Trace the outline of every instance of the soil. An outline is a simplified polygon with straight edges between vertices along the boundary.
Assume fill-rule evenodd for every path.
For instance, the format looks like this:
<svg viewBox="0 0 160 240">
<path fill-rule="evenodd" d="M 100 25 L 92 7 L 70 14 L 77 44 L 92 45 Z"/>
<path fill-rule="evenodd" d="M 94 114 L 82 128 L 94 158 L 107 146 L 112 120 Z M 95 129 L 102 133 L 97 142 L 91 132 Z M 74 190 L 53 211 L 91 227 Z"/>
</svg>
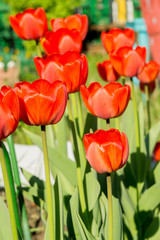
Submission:
<svg viewBox="0 0 160 240">
<path fill-rule="evenodd" d="M 33 203 L 26 199 L 25 200 L 25 204 L 27 212 L 29 224 L 31 231 L 35 228 L 37 228 L 38 231 L 33 232 L 31 233 L 32 239 L 33 240 L 43 240 L 44 238 L 44 227 L 45 229 L 43 222 L 41 221 L 40 214 L 40 208 Z M 0 195 L 5 202 L 6 202 L 6 198 L 5 191 L 1 189 L 0 191 Z"/>
</svg>

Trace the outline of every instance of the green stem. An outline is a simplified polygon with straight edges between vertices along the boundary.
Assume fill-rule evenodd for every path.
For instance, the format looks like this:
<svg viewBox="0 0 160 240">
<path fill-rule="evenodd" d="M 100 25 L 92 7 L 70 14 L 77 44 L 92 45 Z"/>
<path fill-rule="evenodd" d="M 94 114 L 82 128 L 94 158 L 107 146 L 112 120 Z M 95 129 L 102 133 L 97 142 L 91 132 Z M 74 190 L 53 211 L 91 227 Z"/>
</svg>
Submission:
<svg viewBox="0 0 160 240">
<path fill-rule="evenodd" d="M 120 128 L 119 117 L 116 117 L 115 119 L 115 123 L 116 129 L 118 129 L 120 132 Z"/>
<path fill-rule="evenodd" d="M 46 195 L 48 211 L 49 229 L 50 236 L 50 240 L 54 240 L 54 232 L 53 215 L 53 207 L 52 194 L 52 190 L 50 176 L 50 170 L 49 165 L 48 152 L 47 147 L 46 132 L 45 125 L 42 125 L 41 127 L 42 143 L 43 147 L 44 161 L 45 168 L 46 184 Z"/>
<path fill-rule="evenodd" d="M 73 113 L 74 117 L 73 120 L 75 127 L 77 143 L 78 145 L 80 158 L 81 160 L 80 164 L 82 175 L 82 180 L 84 177 L 84 175 L 86 167 L 87 162 L 86 161 L 85 155 L 84 148 L 82 140 L 82 135 L 81 137 L 82 128 L 81 130 L 79 129 L 83 127 L 82 126 L 80 127 L 81 124 L 79 124 L 79 118 L 78 114 L 76 101 L 75 94 L 70 94 L 71 101 L 73 109 Z M 82 124 L 83 126 L 83 123 Z"/>
<path fill-rule="evenodd" d="M 11 159 L 11 163 L 16 186 L 17 186 L 17 195 L 19 202 L 20 209 L 22 218 L 22 222 L 24 238 L 26 240 L 31 240 L 31 236 L 29 227 L 27 213 L 26 209 L 23 195 L 20 189 L 21 189 L 21 185 L 19 173 L 17 162 L 17 160 L 14 145 L 13 137 L 11 134 L 9 137 L 8 135 L 7 141 L 9 148 Z M 16 224 L 18 220 L 18 222 L 17 226 L 19 230 L 20 228 L 20 233 L 22 236 L 22 233 L 20 219 L 17 219 L 19 216 L 19 212 L 18 215 L 16 214 Z M 18 205 L 17 208 L 18 210 Z M 13 197 L 13 194 L 12 195 Z"/>
<path fill-rule="evenodd" d="M 78 144 L 75 126 L 73 116 L 71 107 L 70 102 L 68 99 L 68 106 L 67 104 L 68 109 L 70 124 L 71 124 L 72 136 L 73 148 L 75 156 L 76 164 L 77 176 L 79 191 L 80 197 L 80 201 L 82 212 L 82 213 L 86 213 L 86 204 L 84 191 L 82 179 L 81 173 L 80 162 L 80 158 L 79 153 Z"/>
<path fill-rule="evenodd" d="M 151 123 L 150 112 L 150 105 L 149 90 L 147 83 L 145 86 L 146 103 L 147 105 L 147 110 L 148 124 L 148 131 L 151 127 Z"/>
<path fill-rule="evenodd" d="M 39 40 L 36 40 L 36 47 L 38 56 L 42 58 L 42 54 L 39 46 Z"/>
<path fill-rule="evenodd" d="M 134 161 L 135 166 L 136 164 L 137 176 L 137 207 L 137 212 L 139 215 L 139 202 L 141 187 L 141 183 L 140 185 L 139 181 L 141 178 L 141 165 L 140 160 L 141 162 L 140 155 L 140 133 L 138 117 L 137 107 L 136 103 L 135 92 L 133 80 L 131 78 L 131 90 L 132 98 L 134 113 L 134 117 L 136 132 L 136 159 Z M 138 216 L 137 218 L 139 231 L 139 235 L 141 235 L 140 225 L 140 221 Z"/>
<path fill-rule="evenodd" d="M 77 104 L 78 102 L 78 113 L 79 117 L 78 120 L 79 118 L 79 122 L 80 136 L 82 139 L 83 135 L 83 130 L 84 126 L 83 123 L 82 108 L 80 94 L 80 92 L 78 92 L 77 95 L 78 99 Z"/>
<path fill-rule="evenodd" d="M 13 240 L 18 240 L 18 234 L 16 224 L 14 209 L 12 198 L 11 190 L 10 185 L 9 178 L 7 170 L 6 163 L 3 150 L 2 144 L 0 141 L 0 159 L 1 165 L 3 176 L 5 187 L 6 194 L 8 206 L 10 218 L 12 232 Z"/>
<path fill-rule="evenodd" d="M 112 189 L 111 178 L 111 174 L 109 173 L 107 173 L 107 187 L 108 203 L 108 214 L 109 218 L 108 216 L 109 220 L 109 240 L 113 240 L 113 217 L 112 202 Z"/>
<path fill-rule="evenodd" d="M 110 128 L 110 119 L 106 119 L 107 130 L 111 129 Z"/>
<path fill-rule="evenodd" d="M 131 78 L 131 86 L 132 100 L 133 104 L 134 116 L 135 123 L 136 133 L 136 148 L 139 149 L 140 152 L 140 142 L 139 127 L 138 115 L 137 108 L 135 94 L 134 84 Z"/>
<path fill-rule="evenodd" d="M 122 85 L 125 86 L 125 76 L 123 76 L 121 77 L 122 81 Z"/>
</svg>

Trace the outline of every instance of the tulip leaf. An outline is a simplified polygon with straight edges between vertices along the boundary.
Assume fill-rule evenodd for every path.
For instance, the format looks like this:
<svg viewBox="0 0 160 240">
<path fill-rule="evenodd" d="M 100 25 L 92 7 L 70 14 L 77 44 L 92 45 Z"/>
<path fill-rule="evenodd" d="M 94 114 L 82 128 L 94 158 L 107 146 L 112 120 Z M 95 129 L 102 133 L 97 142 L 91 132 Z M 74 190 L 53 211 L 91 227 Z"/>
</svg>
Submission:
<svg viewBox="0 0 160 240">
<path fill-rule="evenodd" d="M 87 198 L 88 210 L 91 211 L 94 207 L 99 195 L 100 191 L 100 186 L 96 178 L 92 172 L 90 172 L 86 174 L 86 190 Z"/>
<path fill-rule="evenodd" d="M 148 151 L 148 155 L 151 156 L 156 143 L 158 138 L 160 134 L 160 121 L 157 123 L 151 128 L 146 136 L 145 140 L 146 144 L 146 147 Z"/>
<path fill-rule="evenodd" d="M 120 131 L 124 132 L 127 136 L 129 144 L 129 152 L 132 153 L 136 151 L 135 140 L 135 129 L 134 125 L 135 125 L 133 109 L 133 104 L 131 100 L 130 100 L 128 105 L 126 109 L 121 118 L 121 120 Z M 128 161 L 130 160 L 129 158 Z"/>
<path fill-rule="evenodd" d="M 70 200 L 70 205 L 72 221 L 74 230 L 75 238 L 77 240 L 95 240 L 95 239 L 89 232 L 86 228 L 83 222 L 78 213 L 79 211 L 79 202 L 78 189 L 76 188 L 73 194 L 71 199 Z"/>
<path fill-rule="evenodd" d="M 56 238 L 54 239 L 63 239 L 64 235 L 64 224 L 63 207 L 63 196 L 61 182 L 59 175 L 57 175 L 54 186 L 54 205 L 55 203 L 54 210 L 54 220 L 56 228 L 55 229 Z"/>
<path fill-rule="evenodd" d="M 63 153 L 63 154 L 67 155 L 67 130 L 66 132 L 67 123 L 65 115 L 63 115 L 62 119 L 58 123 L 54 125 L 54 129 L 56 130 L 56 135 L 57 145 L 57 149 L 58 151 Z M 50 146 L 52 146 L 51 144 Z"/>
<path fill-rule="evenodd" d="M 12 234 L 10 220 L 9 213 L 8 209 L 6 205 L 3 201 L 1 197 L 0 198 L 0 239 L 3 240 L 12 240 L 13 238 L 12 239 Z"/>
<path fill-rule="evenodd" d="M 55 239 L 64 239 L 64 227 L 63 204 L 63 196 L 62 192 L 61 181 L 59 175 L 56 176 L 56 177 L 54 186 L 52 194 L 53 198 L 53 207 L 54 229 L 54 233 Z M 49 223 L 47 219 L 47 221 L 45 233 L 44 240 L 46 240 L 50 239 L 49 234 Z"/>
<path fill-rule="evenodd" d="M 57 173 L 57 169 L 61 172 L 62 172 L 65 177 L 69 180 L 71 184 L 76 185 L 77 180 L 76 175 L 76 169 L 75 162 L 74 162 L 65 155 L 57 150 L 57 149 L 52 146 L 48 145 L 48 150 L 49 160 L 53 162 L 54 164 L 54 173 L 52 170 L 53 177 L 55 178 Z M 29 136 L 33 143 L 34 143 L 40 147 L 42 150 L 42 144 L 41 137 L 38 135 L 27 130 L 28 129 L 23 128 L 23 131 Z"/>
<path fill-rule="evenodd" d="M 121 207 L 119 201 L 120 200 L 112 195 L 113 209 L 113 225 L 115 230 L 116 228 L 116 231 L 113 231 L 113 239 L 116 240 L 122 240 L 123 225 L 122 216 L 122 212 Z"/>
<path fill-rule="evenodd" d="M 145 234 L 144 235 L 144 239 L 147 240 L 159 240 L 160 238 L 160 215 L 159 217 L 155 217 L 152 222 L 146 230 Z"/>
<path fill-rule="evenodd" d="M 100 239 L 95 239 L 92 235 L 87 229 L 80 216 L 76 210 L 75 212 L 75 217 L 76 215 L 75 221 L 76 219 L 77 223 L 81 237 L 81 239 L 86 240 L 98 240 Z"/>
<path fill-rule="evenodd" d="M 120 200 L 112 195 L 113 214 L 113 228 L 117 230 L 115 231 L 113 231 L 113 240 L 122 240 L 123 224 L 122 217 L 122 213 L 119 201 Z M 99 199 L 101 212 L 102 220 L 102 225 L 100 230 L 100 234 L 103 240 L 104 239 L 108 239 L 108 221 L 109 221 L 107 217 L 108 213 L 108 201 L 105 195 L 104 196 L 103 192 Z"/>
<path fill-rule="evenodd" d="M 93 132 L 97 130 L 97 117 L 96 117 L 88 112 L 87 111 L 86 122 L 85 120 L 84 134 L 91 132 L 90 131 L 91 128 Z"/>
<path fill-rule="evenodd" d="M 124 185 L 122 181 L 121 184 L 121 199 L 122 209 L 124 213 L 125 218 L 123 219 L 125 219 L 125 223 L 126 225 L 129 229 L 133 237 L 134 236 L 135 236 L 137 232 L 135 220 L 135 214 L 136 210 L 133 202 L 130 195 L 129 196 L 129 192 L 127 192 L 127 190 Z"/>
<path fill-rule="evenodd" d="M 156 183 L 159 182 L 160 182 L 160 164 L 156 164 L 156 165 L 153 171 L 154 177 Z"/>
<path fill-rule="evenodd" d="M 107 199 L 104 194 L 105 193 L 102 193 L 99 199 L 101 214 L 102 220 L 102 224 L 100 230 L 100 235 L 102 239 L 108 239 L 108 223 L 107 219 L 108 211 L 108 203 Z"/>
<path fill-rule="evenodd" d="M 80 210 L 79 209 L 79 199 L 78 190 L 79 189 L 75 188 L 74 192 L 70 200 L 70 209 L 72 222 L 73 226 L 74 234 L 76 236 L 76 240 L 80 240 L 84 238 L 81 238 L 79 231 L 78 225 L 76 219 L 75 221 L 76 215 L 75 217 L 76 211 Z M 68 223 L 68 227 L 69 231 L 70 231 L 69 221 Z M 71 239 L 71 236 L 70 237 Z"/>
<path fill-rule="evenodd" d="M 154 210 L 157 205 L 160 204 L 160 183 L 157 183 L 153 185 L 143 193 L 139 201 L 139 210 L 142 211 L 150 211 Z"/>
</svg>

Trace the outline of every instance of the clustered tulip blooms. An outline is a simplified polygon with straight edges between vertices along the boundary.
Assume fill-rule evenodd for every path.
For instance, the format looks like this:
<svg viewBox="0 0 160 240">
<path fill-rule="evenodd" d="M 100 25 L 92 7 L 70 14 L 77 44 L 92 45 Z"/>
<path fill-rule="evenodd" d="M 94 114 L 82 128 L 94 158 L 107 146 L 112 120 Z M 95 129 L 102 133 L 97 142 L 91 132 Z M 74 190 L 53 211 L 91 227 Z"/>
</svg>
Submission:
<svg viewBox="0 0 160 240">
<path fill-rule="evenodd" d="M 73 93 L 80 90 L 84 102 L 90 112 L 94 115 L 101 118 L 106 119 L 114 118 L 120 116 L 125 110 L 129 102 L 131 91 L 129 85 L 122 86 L 120 83 L 110 83 L 104 87 L 97 83 L 92 83 L 88 88 L 84 85 L 86 82 L 88 74 L 88 65 L 86 55 L 80 54 L 82 49 L 82 42 L 86 36 L 88 28 L 88 19 L 86 15 L 75 14 L 64 18 L 51 19 L 51 25 L 52 31 L 48 31 L 48 29 L 45 12 L 41 7 L 36 10 L 32 9 L 25 10 L 23 13 L 10 17 L 11 24 L 16 33 L 23 39 L 28 40 L 39 40 L 46 54 L 46 57 L 35 57 L 34 60 L 37 71 L 41 79 L 37 80 L 32 83 L 25 82 L 17 83 L 14 89 L 19 99 L 20 111 L 20 117 L 27 125 L 44 125 L 57 123 L 61 118 L 65 110 L 67 99 L 67 93 Z M 133 30 L 129 29 L 122 30 L 118 29 L 113 29 L 107 33 L 102 32 L 101 36 L 102 42 L 106 50 L 109 54 L 110 59 L 97 64 L 98 70 L 102 78 L 106 81 L 114 82 L 118 80 L 120 75 L 131 76 L 140 72 L 144 65 L 145 54 L 145 50 L 139 47 L 135 50 L 131 50 L 135 40 L 135 35 Z M 115 129 L 107 131 L 99 130 L 92 135 L 90 134 L 84 136 L 84 142 L 86 153 L 86 157 L 92 166 L 99 172 L 110 172 L 115 171 L 123 166 L 127 160 L 128 154 L 128 143 L 126 135 Z M 132 58 L 132 65 L 130 63 Z"/>
<path fill-rule="evenodd" d="M 34 60 L 37 71 L 40 77 L 47 80 L 52 83 L 53 82 L 57 79 L 61 81 L 65 84 L 67 88 L 67 92 L 70 93 L 74 92 L 79 91 L 81 85 L 86 83 L 87 78 L 88 74 L 88 65 L 86 56 L 83 54 L 80 55 L 78 52 L 73 51 L 69 51 L 63 54 L 64 55 L 56 54 L 50 55 L 45 58 L 35 57 Z"/>
</svg>

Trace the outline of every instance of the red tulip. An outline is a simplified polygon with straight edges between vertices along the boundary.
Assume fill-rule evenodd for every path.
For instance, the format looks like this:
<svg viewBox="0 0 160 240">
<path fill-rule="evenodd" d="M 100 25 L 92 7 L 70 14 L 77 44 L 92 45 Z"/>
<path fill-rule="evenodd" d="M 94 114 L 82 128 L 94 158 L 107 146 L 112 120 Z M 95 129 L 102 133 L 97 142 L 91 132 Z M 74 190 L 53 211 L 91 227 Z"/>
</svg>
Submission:
<svg viewBox="0 0 160 240">
<path fill-rule="evenodd" d="M 78 30 L 80 33 L 82 40 L 85 38 L 88 30 L 88 19 L 87 15 L 83 14 L 84 15 L 76 14 L 74 15 L 72 15 L 65 18 L 64 19 L 62 18 L 51 19 L 51 27 L 53 32 L 57 31 L 58 29 L 65 28 L 70 29 L 68 30 L 74 29 Z"/>
<path fill-rule="evenodd" d="M 54 53 L 63 54 L 68 51 L 74 51 L 81 52 L 82 46 L 82 40 L 79 31 L 75 30 L 76 29 L 71 30 L 67 29 L 60 29 L 55 32 L 50 32 L 52 31 L 47 32 L 44 38 L 41 39 L 41 43 L 43 48 L 47 55 L 48 54 L 52 54 Z"/>
<path fill-rule="evenodd" d="M 64 113 L 67 101 L 67 94 L 66 87 L 60 81 L 56 81 L 52 84 L 48 82 L 49 81 L 42 79 L 40 79 L 33 82 L 34 83 L 25 82 L 21 82 L 16 84 L 15 86 L 15 90 L 18 96 L 20 105 L 20 117 L 26 124 L 31 125 L 43 125 L 54 124 L 58 122 L 62 117 Z"/>
<path fill-rule="evenodd" d="M 47 20 L 46 15 L 44 9 L 40 7 L 41 8 L 33 9 L 31 9 L 33 8 L 25 10 L 23 13 L 18 13 L 17 15 L 9 17 L 10 23 L 12 27 L 16 33 L 19 37 L 25 40 L 36 40 L 43 36 L 48 30 Z"/>
<path fill-rule="evenodd" d="M 129 146 L 128 142 L 127 137 L 124 132 L 120 133 L 117 129 L 111 129 L 107 131 L 103 130 L 97 130 L 95 133 L 91 134 L 85 134 L 83 138 L 84 147 L 85 147 L 86 158 L 89 162 L 92 167 L 99 173 L 110 173 L 119 169 L 123 167 L 125 164 L 127 160 L 129 152 Z"/>
<path fill-rule="evenodd" d="M 156 162 L 160 161 L 160 142 L 157 142 L 154 148 L 152 155 L 153 160 L 157 161 Z"/>
<path fill-rule="evenodd" d="M 109 53 L 113 51 L 117 51 L 119 48 L 124 47 L 132 47 L 135 41 L 135 34 L 133 29 L 131 29 L 127 28 L 123 30 L 122 29 L 114 28 L 116 29 L 111 29 L 110 31 L 106 33 L 107 32 L 102 32 L 101 35 L 101 40 L 106 51 Z"/>
<path fill-rule="evenodd" d="M 107 60 L 102 63 L 97 63 L 97 65 L 98 71 L 102 79 L 109 82 L 114 82 L 118 80 L 120 76 L 119 75 L 113 67 L 110 61 L 108 60 Z"/>
<path fill-rule="evenodd" d="M 130 97 L 131 92 L 130 87 L 129 85 L 125 85 L 124 87 L 119 83 L 110 83 L 103 87 L 98 83 L 94 82 L 96 83 L 91 83 L 89 87 L 88 88 L 84 85 L 82 85 L 80 89 L 81 95 L 86 106 L 91 113 L 92 114 L 96 116 L 101 118 L 106 119 L 117 117 L 121 115 L 125 110 L 128 104 Z"/>
<path fill-rule="evenodd" d="M 133 49 L 129 47 L 122 47 L 124 48 L 120 48 L 117 52 L 114 52 L 109 54 L 110 60 L 113 66 L 118 73 L 122 76 L 133 77 L 138 75 L 142 70 L 145 64 L 146 54 L 146 48 L 144 47 L 138 47 L 135 49 Z"/>
<path fill-rule="evenodd" d="M 54 54 L 49 56 L 44 59 L 39 57 L 35 57 L 34 60 L 36 67 L 38 73 L 40 77 L 45 79 L 52 83 L 53 82 L 57 79 L 61 81 L 66 85 L 68 93 L 79 91 L 81 85 L 86 83 L 87 78 L 88 74 L 88 65 L 87 60 L 85 55 L 83 54 L 80 55 L 79 53 L 72 51 L 68 51 L 70 52 L 67 52 L 62 55 L 58 54 Z"/>
<path fill-rule="evenodd" d="M 0 114 L 1 118 L 0 123 L 0 140 L 4 139 L 15 131 L 18 125 L 19 121 L 19 103 L 18 98 L 16 94 L 12 88 L 8 86 L 4 86 L 1 88 L 0 97 Z"/>
<path fill-rule="evenodd" d="M 153 81 L 151 82 L 146 84 L 142 82 L 140 82 L 140 89 L 144 94 L 145 92 L 145 85 L 147 85 L 150 95 L 154 90 L 156 86 L 156 85 L 155 81 Z"/>
<path fill-rule="evenodd" d="M 141 73 L 137 75 L 137 78 L 141 81 L 139 82 L 145 83 L 149 83 L 155 80 L 159 72 L 159 66 L 155 61 L 151 61 L 147 63 L 146 63 L 143 68 L 141 72 L 139 72 Z"/>
</svg>

